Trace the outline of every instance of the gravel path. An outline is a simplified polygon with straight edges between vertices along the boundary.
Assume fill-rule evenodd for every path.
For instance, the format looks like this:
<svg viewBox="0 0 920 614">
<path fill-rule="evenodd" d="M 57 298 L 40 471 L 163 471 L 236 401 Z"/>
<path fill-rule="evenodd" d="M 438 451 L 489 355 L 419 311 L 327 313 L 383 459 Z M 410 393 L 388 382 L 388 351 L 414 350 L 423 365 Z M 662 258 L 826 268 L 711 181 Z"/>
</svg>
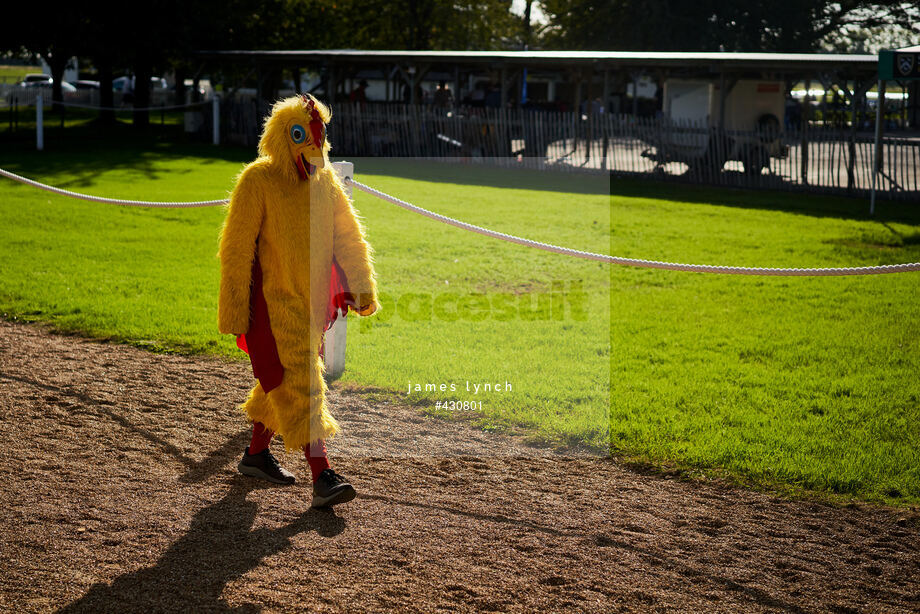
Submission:
<svg viewBox="0 0 920 614">
<path fill-rule="evenodd" d="M 535 611 L 920 612 L 920 519 L 910 513 L 865 506 L 846 508 L 785 500 L 739 488 L 642 474 L 607 459 L 530 447 L 517 438 L 480 432 L 462 423 L 424 417 L 411 407 L 368 401 L 373 395 L 334 387 L 329 399 L 345 435 L 329 445 L 333 465 L 356 485 L 360 498 L 333 511 L 309 510 L 308 468 L 302 458 L 284 454 L 282 462 L 302 479 L 292 487 L 275 487 L 238 475 L 234 467 L 248 440 L 246 420 L 237 408 L 252 381 L 248 365 L 208 358 L 155 355 L 134 348 L 51 334 L 36 327 L 0 321 L 0 490 L 5 521 L 0 526 L 0 611 L 181 612 Z"/>
</svg>

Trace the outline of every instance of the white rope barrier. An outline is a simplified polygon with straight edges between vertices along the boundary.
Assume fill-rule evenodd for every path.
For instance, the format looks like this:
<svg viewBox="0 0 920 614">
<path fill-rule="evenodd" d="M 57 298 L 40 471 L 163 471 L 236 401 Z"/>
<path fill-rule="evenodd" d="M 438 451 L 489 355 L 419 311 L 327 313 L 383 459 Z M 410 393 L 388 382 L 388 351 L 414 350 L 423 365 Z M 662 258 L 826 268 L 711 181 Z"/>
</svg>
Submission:
<svg viewBox="0 0 920 614">
<path fill-rule="evenodd" d="M 346 176 L 345 181 L 352 184 L 360 190 L 403 208 L 447 224 L 483 235 L 555 253 L 621 265 L 679 271 L 747 275 L 780 276 L 833 276 L 878 274 L 920 271 L 920 263 L 913 263 L 864 267 L 828 268 L 768 268 L 721 266 L 673 263 L 618 257 L 572 249 L 535 241 L 495 231 L 454 219 L 411 204 L 370 187 Z"/>
<path fill-rule="evenodd" d="M 882 274 L 920 271 L 920 263 L 910 263 L 862 267 L 818 268 L 775 268 L 741 267 L 673 263 L 639 259 L 617 257 L 563 247 L 506 234 L 464 222 L 424 209 L 375 189 L 346 176 L 344 181 L 367 193 L 408 210 L 456 227 L 487 236 L 554 253 L 620 265 L 679 271 L 728 274 L 774 276 L 833 276 Z M 186 208 L 225 205 L 228 199 L 202 201 L 176 202 L 161 202 L 114 199 L 82 194 L 43 184 L 0 168 L 0 175 L 27 185 L 62 195 L 89 201 L 124 206 L 167 208 Z"/>
<path fill-rule="evenodd" d="M 228 203 L 227 199 L 220 200 L 175 202 L 168 201 L 162 202 L 115 199 L 78 193 L 43 184 L 0 168 L 0 175 L 21 183 L 57 194 L 88 201 L 123 206 L 162 208 L 190 208 L 222 205 Z"/>
</svg>

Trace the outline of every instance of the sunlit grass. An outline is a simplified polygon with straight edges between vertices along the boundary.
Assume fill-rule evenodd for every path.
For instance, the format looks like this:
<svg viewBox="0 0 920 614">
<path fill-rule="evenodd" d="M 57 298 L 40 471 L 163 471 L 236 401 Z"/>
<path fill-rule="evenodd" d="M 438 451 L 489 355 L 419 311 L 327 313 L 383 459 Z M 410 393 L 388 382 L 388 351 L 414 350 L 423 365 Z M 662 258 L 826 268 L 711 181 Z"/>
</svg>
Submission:
<svg viewBox="0 0 920 614">
<path fill-rule="evenodd" d="M 435 400 L 482 401 L 475 420 L 486 428 L 520 425 L 540 438 L 561 443 L 583 442 L 643 462 L 722 473 L 759 484 L 783 484 L 901 504 L 920 501 L 919 274 L 826 278 L 735 277 L 623 268 L 559 256 L 470 234 L 356 192 L 356 202 L 375 250 L 383 310 L 371 319 L 350 319 L 345 383 L 385 390 L 430 410 Z M 611 196 L 583 176 L 515 171 L 400 160 L 356 160 L 357 179 L 432 210 L 495 229 L 561 245 L 624 256 L 710 264 L 815 267 L 920 261 L 920 216 L 906 205 L 882 204 L 878 219 L 867 219 L 864 203 L 849 200 L 612 181 Z M 216 333 L 217 239 L 223 213 L 220 208 L 185 210 L 125 209 L 64 199 L 5 181 L 0 184 L 0 313 L 49 322 L 60 328 L 166 350 L 215 353 L 243 358 L 230 339 Z M 140 137 L 82 145 L 70 141 L 44 153 L 0 152 L 2 167 L 75 190 L 132 199 L 195 200 L 223 197 L 251 151 L 160 143 Z M 475 394 L 466 385 L 507 384 L 512 389 Z M 409 393 L 410 383 L 448 388 Z"/>
</svg>

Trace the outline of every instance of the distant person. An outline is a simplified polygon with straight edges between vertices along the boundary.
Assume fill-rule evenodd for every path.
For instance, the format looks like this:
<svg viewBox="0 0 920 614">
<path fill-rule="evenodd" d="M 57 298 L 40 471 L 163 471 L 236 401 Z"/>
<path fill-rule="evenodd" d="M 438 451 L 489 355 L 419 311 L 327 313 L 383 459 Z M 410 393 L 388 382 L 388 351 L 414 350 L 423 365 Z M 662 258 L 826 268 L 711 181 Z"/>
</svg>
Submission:
<svg viewBox="0 0 920 614">
<path fill-rule="evenodd" d="M 352 90 L 349 96 L 350 102 L 365 103 L 367 102 L 366 90 L 368 86 L 368 82 L 365 80 L 361 80 L 358 86 Z"/>
<path fill-rule="evenodd" d="M 603 114 L 605 111 L 601 101 L 600 97 L 596 97 L 592 102 L 591 109 L 591 114 L 596 115 Z"/>
<path fill-rule="evenodd" d="M 490 83 L 486 92 L 484 102 L 484 106 L 497 108 L 501 107 L 501 91 Z"/>
<path fill-rule="evenodd" d="M 809 104 L 806 96 L 804 103 L 799 103 L 796 99 L 791 96 L 787 96 L 785 103 L 785 114 L 784 123 L 786 129 L 801 129 L 802 111 L 802 104 Z"/>
<path fill-rule="evenodd" d="M 476 85 L 470 97 L 471 105 L 475 107 L 480 107 L 484 106 L 486 94 L 485 88 L 482 82 L 476 83 Z"/>
<path fill-rule="evenodd" d="M 434 105 L 437 107 L 442 109 L 451 107 L 453 102 L 453 93 L 449 90 L 445 81 L 440 81 L 437 89 L 434 95 Z"/>
<path fill-rule="evenodd" d="M 412 97 L 413 89 L 408 84 L 404 84 L 402 90 L 402 99 L 404 103 L 411 103 L 413 99 Z M 424 101 L 425 92 L 420 84 L 415 86 L 414 92 L 415 96 L 415 103 L 418 104 Z"/>
</svg>

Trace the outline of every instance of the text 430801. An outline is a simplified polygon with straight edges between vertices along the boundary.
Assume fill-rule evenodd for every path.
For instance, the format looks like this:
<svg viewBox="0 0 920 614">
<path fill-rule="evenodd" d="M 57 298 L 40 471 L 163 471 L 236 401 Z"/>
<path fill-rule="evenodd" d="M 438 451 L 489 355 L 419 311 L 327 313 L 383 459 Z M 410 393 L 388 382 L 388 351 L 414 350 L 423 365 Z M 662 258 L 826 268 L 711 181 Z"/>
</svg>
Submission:
<svg viewBox="0 0 920 614">
<path fill-rule="evenodd" d="M 444 409 L 450 411 L 466 411 L 481 410 L 482 401 L 460 401 L 456 400 L 442 401 L 436 401 L 436 409 Z"/>
</svg>

